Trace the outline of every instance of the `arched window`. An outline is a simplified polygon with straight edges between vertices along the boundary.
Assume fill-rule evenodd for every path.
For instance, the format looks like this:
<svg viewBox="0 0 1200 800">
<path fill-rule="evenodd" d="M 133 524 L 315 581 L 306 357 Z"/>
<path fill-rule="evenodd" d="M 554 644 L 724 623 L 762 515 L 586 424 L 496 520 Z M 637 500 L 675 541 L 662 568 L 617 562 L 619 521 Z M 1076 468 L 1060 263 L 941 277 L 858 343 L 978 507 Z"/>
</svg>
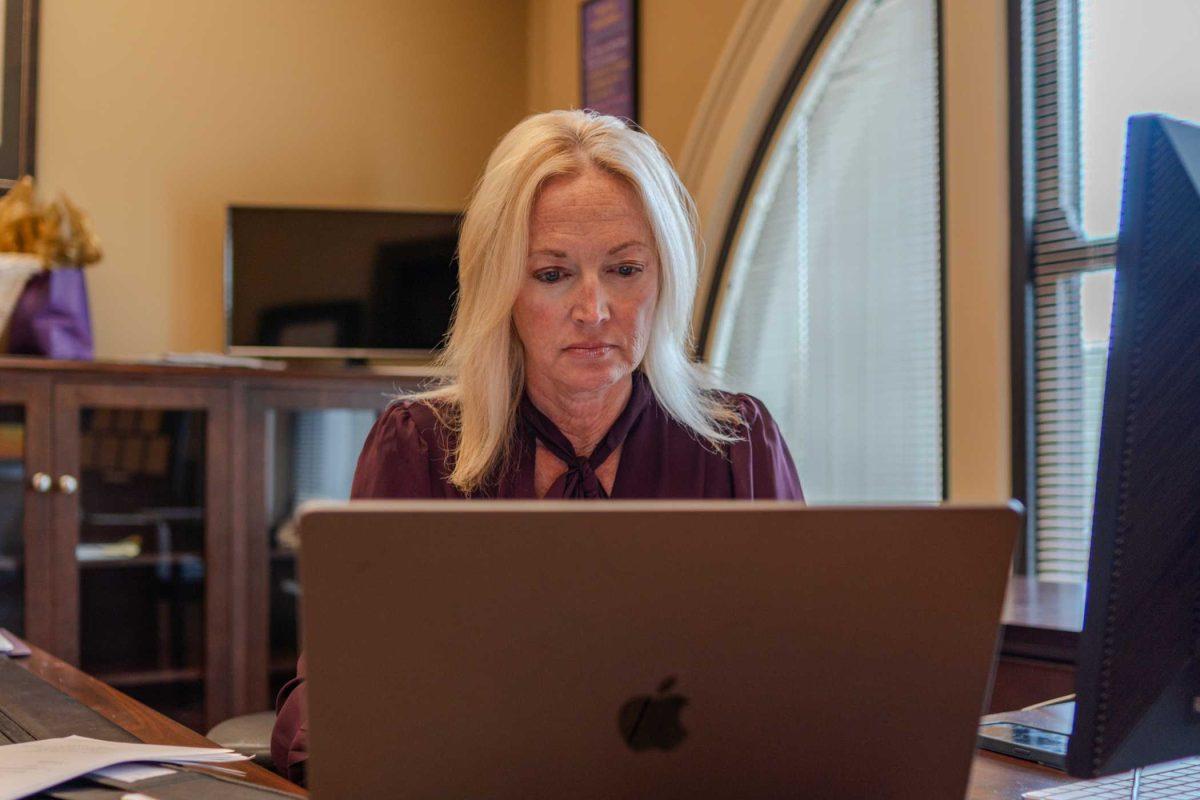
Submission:
<svg viewBox="0 0 1200 800">
<path fill-rule="evenodd" d="M 940 501 L 943 497 L 943 349 L 938 0 L 863 0 L 842 4 L 817 62 L 804 66 L 806 77 L 780 104 L 774 128 L 764 135 L 764 156 L 745 184 L 736 230 L 714 289 L 718 295 L 708 329 L 706 355 L 728 386 L 762 397 L 788 439 L 810 503 Z"/>
</svg>

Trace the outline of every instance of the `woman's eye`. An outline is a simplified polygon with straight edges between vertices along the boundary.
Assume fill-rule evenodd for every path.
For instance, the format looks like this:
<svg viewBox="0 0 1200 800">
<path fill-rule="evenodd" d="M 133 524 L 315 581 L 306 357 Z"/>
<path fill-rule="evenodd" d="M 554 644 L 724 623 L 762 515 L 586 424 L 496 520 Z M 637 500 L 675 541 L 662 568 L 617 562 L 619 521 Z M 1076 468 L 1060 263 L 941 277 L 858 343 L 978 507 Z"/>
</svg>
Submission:
<svg viewBox="0 0 1200 800">
<path fill-rule="evenodd" d="M 536 278 L 540 281 L 546 283 L 557 283 L 563 276 L 562 271 L 557 269 L 547 269 L 541 271 L 536 274 Z"/>
<path fill-rule="evenodd" d="M 621 264 L 616 268 L 616 272 L 623 277 L 630 277 L 642 271 L 640 266 L 635 264 Z"/>
</svg>

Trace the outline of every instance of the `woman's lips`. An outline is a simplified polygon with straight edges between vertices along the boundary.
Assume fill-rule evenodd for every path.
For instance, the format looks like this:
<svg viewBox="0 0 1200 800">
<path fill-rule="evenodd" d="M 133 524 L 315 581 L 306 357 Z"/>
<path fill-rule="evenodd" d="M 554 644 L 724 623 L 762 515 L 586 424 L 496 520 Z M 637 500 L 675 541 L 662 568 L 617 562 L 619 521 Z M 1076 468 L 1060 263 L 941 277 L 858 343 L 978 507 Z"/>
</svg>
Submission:
<svg viewBox="0 0 1200 800">
<path fill-rule="evenodd" d="M 565 350 L 569 355 L 580 358 L 591 359 L 602 358 L 610 352 L 615 349 L 614 345 L 599 343 L 585 343 L 567 346 Z"/>
</svg>

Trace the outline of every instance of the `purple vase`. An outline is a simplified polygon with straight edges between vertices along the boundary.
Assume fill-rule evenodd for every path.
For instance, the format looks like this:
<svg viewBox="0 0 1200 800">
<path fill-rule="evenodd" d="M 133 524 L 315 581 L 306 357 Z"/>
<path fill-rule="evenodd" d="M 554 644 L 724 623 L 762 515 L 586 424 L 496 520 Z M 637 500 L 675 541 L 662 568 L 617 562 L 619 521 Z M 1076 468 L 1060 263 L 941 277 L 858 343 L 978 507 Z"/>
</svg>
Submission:
<svg viewBox="0 0 1200 800">
<path fill-rule="evenodd" d="M 11 316 L 9 331 L 9 349 L 12 354 L 45 356 L 53 359 L 76 360 L 92 360 L 94 351 L 90 316 L 83 270 L 78 268 L 56 268 L 41 271 L 28 281 Z"/>
</svg>

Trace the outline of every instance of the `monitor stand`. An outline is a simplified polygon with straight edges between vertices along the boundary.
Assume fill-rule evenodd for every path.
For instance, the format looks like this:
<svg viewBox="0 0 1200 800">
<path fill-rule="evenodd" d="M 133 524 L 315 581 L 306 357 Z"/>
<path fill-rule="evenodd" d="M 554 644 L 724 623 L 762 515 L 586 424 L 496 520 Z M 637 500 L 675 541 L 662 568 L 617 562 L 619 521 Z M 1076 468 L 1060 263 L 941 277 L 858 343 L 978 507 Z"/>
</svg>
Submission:
<svg viewBox="0 0 1200 800">
<path fill-rule="evenodd" d="M 1130 800 L 1139 800 L 1140 796 L 1140 785 L 1143 768 L 1139 767 L 1133 770 L 1132 775 L 1132 783 Z"/>
</svg>

